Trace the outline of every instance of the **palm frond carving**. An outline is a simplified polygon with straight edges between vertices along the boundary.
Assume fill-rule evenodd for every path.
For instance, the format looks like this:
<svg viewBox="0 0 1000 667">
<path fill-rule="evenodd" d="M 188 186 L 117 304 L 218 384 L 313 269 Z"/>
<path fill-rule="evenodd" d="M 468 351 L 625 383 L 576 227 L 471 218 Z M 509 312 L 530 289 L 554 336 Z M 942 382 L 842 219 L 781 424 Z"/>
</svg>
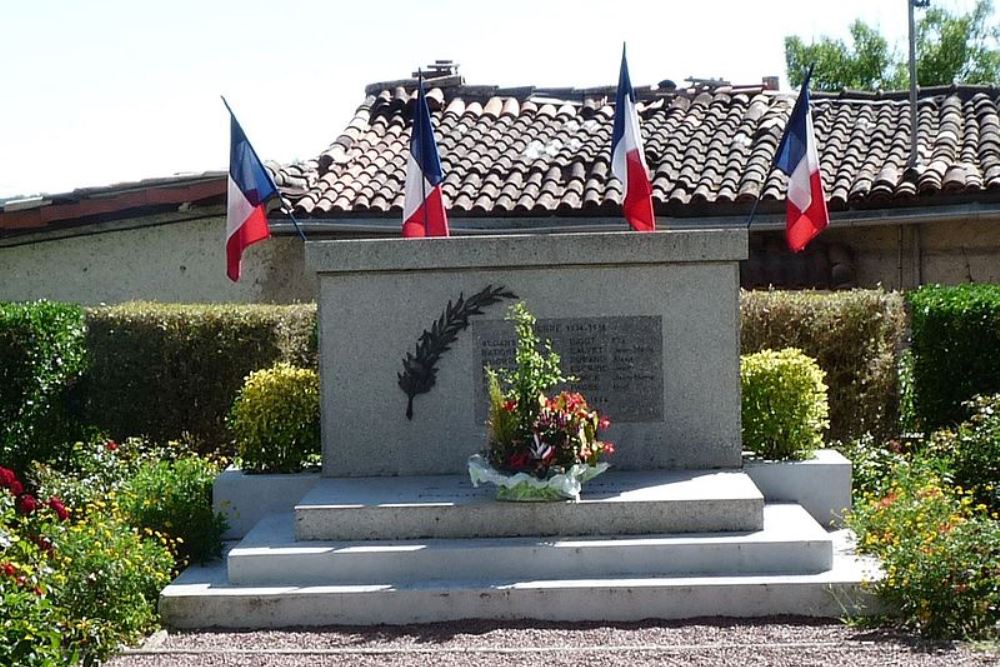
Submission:
<svg viewBox="0 0 1000 667">
<path fill-rule="evenodd" d="M 471 317 L 483 314 L 483 309 L 504 299 L 516 299 L 517 295 L 503 286 L 487 285 L 484 289 L 466 299 L 461 292 L 456 302 L 449 301 L 445 310 L 431 326 L 420 335 L 414 353 L 408 352 L 403 360 L 403 371 L 398 374 L 398 385 L 408 396 L 406 415 L 409 420 L 413 418 L 413 400 L 416 395 L 430 391 L 436 381 L 437 365 L 443 353 L 449 350 L 461 331 L 467 328 Z"/>
</svg>

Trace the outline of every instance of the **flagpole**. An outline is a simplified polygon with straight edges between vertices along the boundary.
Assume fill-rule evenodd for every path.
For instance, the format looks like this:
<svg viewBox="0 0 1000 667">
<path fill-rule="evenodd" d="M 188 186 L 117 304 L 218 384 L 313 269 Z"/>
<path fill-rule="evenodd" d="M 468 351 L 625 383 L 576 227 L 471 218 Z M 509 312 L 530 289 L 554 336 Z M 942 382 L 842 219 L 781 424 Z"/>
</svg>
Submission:
<svg viewBox="0 0 1000 667">
<path fill-rule="evenodd" d="M 787 138 L 788 128 L 787 123 L 785 130 L 775 152 L 768 170 L 761 185 L 761 191 L 755 199 L 747 219 L 745 228 L 749 231 L 755 214 L 762 197 L 767 178 L 774 169 L 780 156 Z M 815 63 L 812 63 L 809 67 L 803 80 L 803 85 L 801 90 L 808 90 L 808 85 L 811 79 Z M 793 107 L 792 114 L 794 114 L 795 108 Z M 797 98 L 796 104 L 800 103 Z M 811 111 L 807 109 L 807 114 Z"/>
<path fill-rule="evenodd" d="M 281 211 L 287 215 L 291 220 L 300 238 L 303 242 L 308 241 L 299 223 L 292 212 L 292 209 L 286 205 L 284 199 L 279 196 L 280 197 L 282 205 Z"/>
<path fill-rule="evenodd" d="M 429 214 L 426 193 L 426 178 L 421 169 L 421 199 L 423 203 L 424 229 L 424 234 L 427 235 L 429 230 Z M 415 121 L 418 117 L 422 118 L 422 108 L 420 108 L 421 103 L 425 103 L 423 93 L 422 68 L 418 68 L 418 94 L 417 103 L 414 116 Z M 419 148 L 422 156 L 423 144 Z M 416 129 L 416 121 L 413 128 Z M 423 159 L 421 156 L 421 163 Z"/>
<path fill-rule="evenodd" d="M 305 242 L 307 239 L 299 223 L 293 214 L 291 208 L 287 206 L 272 178 L 265 167 L 264 172 L 274 190 L 278 195 L 281 206 L 281 211 L 291 219 L 300 239 Z M 231 118 L 235 119 L 235 114 L 223 94 L 220 96 L 227 110 L 230 114 Z M 259 163 L 263 166 L 263 162 L 259 157 L 256 152 L 251 143 L 247 139 L 246 144 Z"/>
</svg>

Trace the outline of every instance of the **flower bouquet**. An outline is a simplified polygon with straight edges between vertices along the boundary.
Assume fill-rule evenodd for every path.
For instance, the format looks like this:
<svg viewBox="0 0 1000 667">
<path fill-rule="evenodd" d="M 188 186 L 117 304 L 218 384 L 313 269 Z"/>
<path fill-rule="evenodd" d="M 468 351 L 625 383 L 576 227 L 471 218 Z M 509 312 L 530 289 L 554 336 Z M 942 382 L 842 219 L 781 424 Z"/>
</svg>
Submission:
<svg viewBox="0 0 1000 667">
<path fill-rule="evenodd" d="M 535 319 L 522 303 L 511 306 L 508 318 L 514 321 L 517 336 L 516 367 L 512 370 L 486 368 L 489 399 L 486 452 L 470 457 L 468 464 L 470 477 L 474 487 L 486 481 L 498 487 L 497 500 L 521 501 L 578 500 L 582 484 L 606 470 L 609 465 L 601 459 L 613 453 L 614 444 L 599 440 L 598 433 L 608 427 L 611 422 L 589 406 L 581 393 L 563 391 L 550 398 L 545 394 L 555 386 L 574 379 L 562 375 L 559 356 L 545 343 L 545 354 L 539 351 L 540 342 L 534 331 Z"/>
</svg>

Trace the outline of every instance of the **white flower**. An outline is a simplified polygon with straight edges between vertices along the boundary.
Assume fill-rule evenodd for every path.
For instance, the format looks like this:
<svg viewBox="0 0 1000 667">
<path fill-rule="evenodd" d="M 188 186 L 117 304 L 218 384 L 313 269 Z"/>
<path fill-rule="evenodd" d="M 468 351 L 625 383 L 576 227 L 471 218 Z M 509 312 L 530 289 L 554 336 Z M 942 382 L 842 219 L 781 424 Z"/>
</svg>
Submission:
<svg viewBox="0 0 1000 667">
<path fill-rule="evenodd" d="M 552 450 L 552 446 L 541 441 L 537 433 L 533 435 L 534 443 L 531 448 L 531 454 L 535 460 L 543 460 L 549 455 Z"/>
</svg>

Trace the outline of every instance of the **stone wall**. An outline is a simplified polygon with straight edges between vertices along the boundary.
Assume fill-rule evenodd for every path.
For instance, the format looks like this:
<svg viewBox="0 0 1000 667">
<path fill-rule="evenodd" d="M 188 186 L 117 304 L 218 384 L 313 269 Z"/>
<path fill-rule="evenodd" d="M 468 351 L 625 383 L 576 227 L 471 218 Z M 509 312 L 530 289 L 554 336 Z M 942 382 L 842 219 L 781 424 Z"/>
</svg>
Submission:
<svg viewBox="0 0 1000 667">
<path fill-rule="evenodd" d="M 225 277 L 224 217 L 214 216 L 191 220 L 149 224 L 146 219 L 87 226 L 79 235 L 56 238 L 51 233 L 0 242 L 0 300 L 31 300 L 43 298 L 94 304 L 140 299 L 173 302 L 251 302 L 284 303 L 317 300 L 316 276 L 304 268 L 303 244 L 294 236 L 275 237 L 250 248 L 245 254 L 243 279 L 236 285 Z M 1000 282 L 1000 225 L 992 221 L 949 221 L 920 224 L 841 227 L 826 230 L 820 238 L 824 244 L 849 249 L 853 283 L 860 287 L 911 288 L 921 283 Z M 773 236 L 775 245 L 781 246 L 781 232 L 755 232 L 754 237 Z"/>
<path fill-rule="evenodd" d="M 854 257 L 858 286 L 871 287 L 880 283 L 888 289 L 913 288 L 919 284 L 932 283 L 954 284 L 966 282 L 1000 282 L 1000 224 L 988 221 L 949 221 L 906 226 L 892 225 L 831 229 L 824 232 L 823 238 L 831 242 L 839 241 L 850 247 Z"/>
<path fill-rule="evenodd" d="M 105 231 L 49 240 L 41 234 L 38 242 L 0 245 L 0 300 L 33 300 L 42 298 L 91 304 L 143 300 L 171 302 L 254 302 L 285 303 L 316 300 L 316 274 L 304 272 L 303 245 L 297 237 L 275 237 L 250 247 L 243 257 L 243 276 L 238 284 L 227 279 L 224 241 L 225 221 L 223 217 L 209 217 L 188 221 L 122 228 L 122 223 Z"/>
</svg>

